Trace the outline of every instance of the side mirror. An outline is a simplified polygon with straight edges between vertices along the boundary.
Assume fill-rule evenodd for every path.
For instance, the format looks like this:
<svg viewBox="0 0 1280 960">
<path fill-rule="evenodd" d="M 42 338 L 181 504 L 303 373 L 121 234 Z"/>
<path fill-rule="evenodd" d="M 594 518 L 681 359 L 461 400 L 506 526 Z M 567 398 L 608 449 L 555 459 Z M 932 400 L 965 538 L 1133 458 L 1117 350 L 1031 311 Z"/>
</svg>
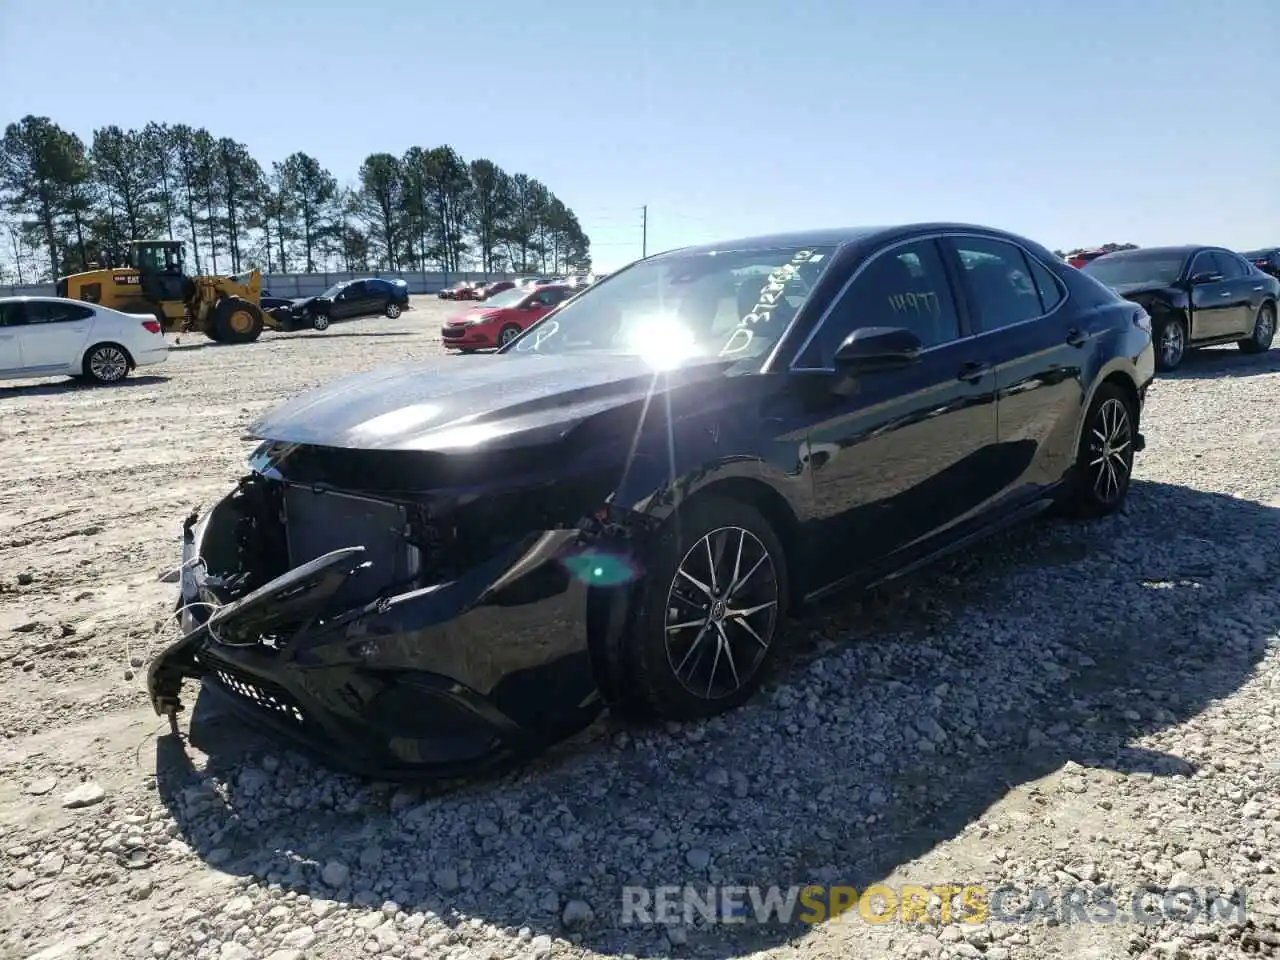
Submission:
<svg viewBox="0 0 1280 960">
<path fill-rule="evenodd" d="M 1210 271 L 1203 271 L 1193 275 L 1190 281 L 1192 285 L 1199 285 L 1221 281 L 1224 277 L 1221 273 Z"/>
<path fill-rule="evenodd" d="M 888 327 L 868 327 L 853 331 L 842 343 L 835 353 L 834 366 L 839 370 L 847 372 L 863 372 L 901 367 L 917 361 L 925 345 L 916 334 L 904 328 Z"/>
</svg>

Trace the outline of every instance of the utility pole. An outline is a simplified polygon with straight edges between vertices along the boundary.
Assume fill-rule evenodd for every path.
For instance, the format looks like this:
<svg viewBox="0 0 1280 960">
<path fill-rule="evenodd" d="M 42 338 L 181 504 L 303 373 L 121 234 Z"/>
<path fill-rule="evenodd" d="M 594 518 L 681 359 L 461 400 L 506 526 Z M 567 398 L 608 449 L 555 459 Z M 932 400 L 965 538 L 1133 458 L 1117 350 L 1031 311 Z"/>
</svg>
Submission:
<svg viewBox="0 0 1280 960">
<path fill-rule="evenodd" d="M 642 207 L 642 259 L 647 256 L 647 204 Z"/>
</svg>

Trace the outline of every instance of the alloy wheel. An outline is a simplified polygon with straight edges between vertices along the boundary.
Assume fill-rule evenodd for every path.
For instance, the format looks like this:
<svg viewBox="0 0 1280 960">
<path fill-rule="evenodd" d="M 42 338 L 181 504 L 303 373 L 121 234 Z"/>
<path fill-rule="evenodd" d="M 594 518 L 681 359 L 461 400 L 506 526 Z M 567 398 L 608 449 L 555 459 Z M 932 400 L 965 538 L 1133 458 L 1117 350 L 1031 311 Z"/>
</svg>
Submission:
<svg viewBox="0 0 1280 960">
<path fill-rule="evenodd" d="M 89 362 L 90 371 L 96 380 L 109 383 L 123 379 L 128 373 L 128 359 L 120 348 L 112 346 L 103 346 L 94 351 Z"/>
<path fill-rule="evenodd" d="M 322 331 L 328 328 L 330 322 L 328 316 L 323 314 L 315 314 L 312 318 L 312 325 L 315 330 Z"/>
<path fill-rule="evenodd" d="M 401 315 L 401 308 L 398 304 L 390 303 L 386 309 L 386 314 L 388 318 L 395 319 Z"/>
<path fill-rule="evenodd" d="M 504 346 L 511 342 L 518 336 L 520 331 L 518 329 L 512 327 L 503 330 L 500 335 L 500 345 Z"/>
<path fill-rule="evenodd" d="M 682 558 L 668 591 L 665 639 L 668 662 L 677 680 L 688 692 L 704 700 L 715 700 L 735 694 L 756 673 L 768 652 L 777 621 L 779 587 L 773 559 L 760 539 L 742 527 L 721 527 L 702 537 Z"/>
<path fill-rule="evenodd" d="M 1269 344 L 1274 332 L 1274 315 L 1273 311 L 1264 306 L 1260 311 L 1255 324 L 1254 339 L 1255 343 L 1259 345 Z"/>
<path fill-rule="evenodd" d="M 1132 430 L 1128 408 L 1121 400 L 1111 397 L 1099 407 L 1091 428 L 1088 464 L 1093 493 L 1100 503 L 1109 505 L 1116 502 L 1123 494 L 1129 482 L 1134 454 Z"/>
<path fill-rule="evenodd" d="M 1185 339 L 1182 326 L 1178 321 L 1169 321 L 1163 325 L 1160 341 L 1161 358 L 1166 368 L 1172 368 L 1178 364 L 1185 349 Z"/>
</svg>

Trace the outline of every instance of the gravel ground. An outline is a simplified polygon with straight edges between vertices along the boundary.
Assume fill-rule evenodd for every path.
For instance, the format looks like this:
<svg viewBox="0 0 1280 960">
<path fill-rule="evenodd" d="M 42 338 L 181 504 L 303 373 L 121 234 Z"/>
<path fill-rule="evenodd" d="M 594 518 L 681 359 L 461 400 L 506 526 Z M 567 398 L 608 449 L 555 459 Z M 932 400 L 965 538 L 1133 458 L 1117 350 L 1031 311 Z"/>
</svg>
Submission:
<svg viewBox="0 0 1280 960">
<path fill-rule="evenodd" d="M 129 668 L 172 634 L 162 622 L 174 588 L 155 579 L 178 555 L 179 522 L 191 507 L 222 493 L 243 470 L 243 426 L 281 399 L 346 372 L 439 352 L 440 304 L 423 299 L 399 320 L 364 320 L 229 348 L 195 342 L 175 349 L 167 366 L 106 390 L 45 381 L 0 386 L 0 861 L 0 957 L 189 957 L 230 960 L 383 956 L 459 960 L 565 957 L 773 957 L 1189 958 L 1280 955 L 1280 483 L 1280 351 L 1250 359 L 1231 349 L 1205 352 L 1152 390 L 1145 426 L 1147 441 L 1127 513 L 1095 524 L 1040 522 L 878 593 L 819 609 L 792 630 L 797 654 L 757 701 L 718 722 L 652 729 L 602 723 L 517 774 L 422 792 L 338 776 L 197 705 L 195 743 L 176 745 L 146 705 L 142 682 Z M 857 913 L 824 924 L 623 924 L 622 886 L 811 884 L 1011 887 L 1022 892 L 986 923 L 869 923 Z M 1074 889 L 1099 897 L 1112 887 L 1122 918 L 1143 886 L 1243 891 L 1247 917 L 1187 917 L 1162 902 L 1148 923 L 1065 922 L 1061 901 Z M 1017 923 L 1007 913 L 1028 902 L 1037 909 Z"/>
</svg>

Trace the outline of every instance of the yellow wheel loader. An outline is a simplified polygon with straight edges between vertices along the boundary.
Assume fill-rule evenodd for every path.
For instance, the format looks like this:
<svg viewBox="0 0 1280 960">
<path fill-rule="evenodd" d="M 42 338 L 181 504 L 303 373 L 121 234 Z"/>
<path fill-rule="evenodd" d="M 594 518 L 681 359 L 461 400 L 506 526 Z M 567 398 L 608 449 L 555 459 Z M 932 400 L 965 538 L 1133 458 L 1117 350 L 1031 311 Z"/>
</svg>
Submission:
<svg viewBox="0 0 1280 960">
<path fill-rule="evenodd" d="M 279 330 L 281 323 L 260 308 L 262 277 L 256 270 L 230 277 L 185 275 L 183 241 L 161 240 L 138 240 L 127 243 L 123 266 L 92 270 L 58 279 L 56 295 L 95 303 L 128 313 L 154 313 L 166 332 L 199 331 L 218 343 L 245 343 L 257 340 L 264 326 Z"/>
</svg>

